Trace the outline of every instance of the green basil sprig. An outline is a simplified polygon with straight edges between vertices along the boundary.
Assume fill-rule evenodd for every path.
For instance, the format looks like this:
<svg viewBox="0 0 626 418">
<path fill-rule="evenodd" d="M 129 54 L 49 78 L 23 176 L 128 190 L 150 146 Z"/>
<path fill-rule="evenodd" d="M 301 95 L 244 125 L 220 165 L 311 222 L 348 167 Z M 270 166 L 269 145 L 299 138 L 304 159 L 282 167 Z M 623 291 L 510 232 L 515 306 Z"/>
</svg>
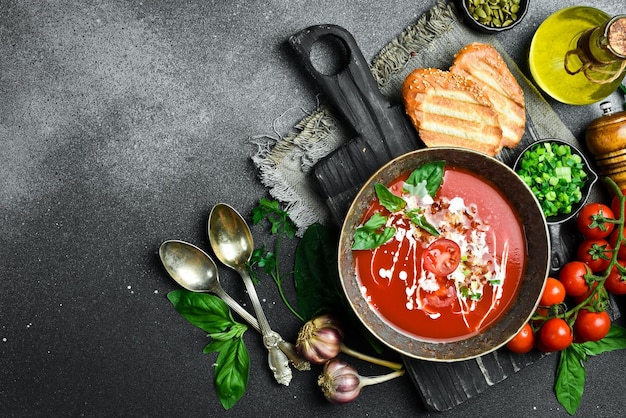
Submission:
<svg viewBox="0 0 626 418">
<path fill-rule="evenodd" d="M 377 248 L 390 240 L 395 235 L 395 228 L 391 227 L 385 227 L 388 218 L 376 211 L 364 225 L 356 229 L 352 249 L 355 250 L 365 250 Z"/>
<path fill-rule="evenodd" d="M 375 192 L 378 199 L 381 205 L 391 212 L 396 212 L 402 210 L 406 205 L 406 201 L 400 197 L 395 195 L 385 186 L 381 184 L 375 184 Z"/>
<path fill-rule="evenodd" d="M 429 223 L 426 219 L 424 215 L 422 210 L 418 209 L 412 209 L 414 210 L 407 211 L 406 215 L 409 219 L 412 222 L 419 227 L 423 229 L 429 233 L 434 236 L 440 236 L 440 232 L 436 228 L 436 227 Z"/>
<path fill-rule="evenodd" d="M 231 409 L 245 392 L 248 383 L 250 360 L 248 352 L 242 337 L 248 326 L 234 321 L 228 306 L 219 298 L 210 294 L 190 292 L 180 289 L 168 293 L 167 297 L 178 312 L 191 323 L 205 331 L 212 340 L 204 349 L 203 353 L 218 352 L 214 380 L 218 397 L 224 409 Z"/>
<path fill-rule="evenodd" d="M 423 198 L 427 195 L 433 197 L 437 194 L 443 182 L 445 161 L 433 161 L 424 164 L 413 171 L 403 185 L 403 192 Z M 389 218 L 377 212 L 362 226 L 356 229 L 352 250 L 368 250 L 376 248 L 388 242 L 395 235 L 395 227 L 383 227 Z M 407 203 L 402 197 L 394 195 L 385 185 L 375 183 L 375 193 L 380 204 L 390 212 L 399 212 L 405 209 Z M 441 235 L 436 228 L 426 220 L 422 210 L 418 209 L 405 210 L 404 215 L 414 224 L 435 236 Z"/>
<path fill-rule="evenodd" d="M 403 187 L 403 190 L 408 193 L 422 198 L 428 194 L 432 197 L 436 195 L 443 181 L 445 165 L 445 161 L 431 161 L 417 168 L 410 174 Z"/>
<path fill-rule="evenodd" d="M 570 415 L 574 415 L 582 399 L 583 391 L 586 378 L 586 372 L 584 363 L 589 356 L 594 356 L 602 353 L 626 348 L 626 329 L 614 324 L 613 324 L 608 334 L 601 340 L 593 342 L 574 343 L 564 350 L 560 352 L 560 356 L 555 384 L 555 393 L 560 404 L 564 406 L 567 411 Z"/>
</svg>

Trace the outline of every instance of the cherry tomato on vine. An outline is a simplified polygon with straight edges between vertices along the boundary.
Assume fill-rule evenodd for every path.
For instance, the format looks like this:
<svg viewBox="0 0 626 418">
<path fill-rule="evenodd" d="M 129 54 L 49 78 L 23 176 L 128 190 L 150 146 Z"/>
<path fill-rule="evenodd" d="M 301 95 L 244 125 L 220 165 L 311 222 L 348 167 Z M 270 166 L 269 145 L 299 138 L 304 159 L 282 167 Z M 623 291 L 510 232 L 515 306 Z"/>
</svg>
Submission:
<svg viewBox="0 0 626 418">
<path fill-rule="evenodd" d="M 565 264 L 561 269 L 559 273 L 559 280 L 564 286 L 567 295 L 574 297 L 582 296 L 590 290 L 584 276 L 589 270 L 588 266 L 581 261 L 571 261 Z"/>
<path fill-rule="evenodd" d="M 539 331 L 539 335 L 537 347 L 544 352 L 550 352 L 563 350 L 570 346 L 573 341 L 573 334 L 571 329 L 565 320 L 561 318 L 551 318 L 543 324 Z"/>
<path fill-rule="evenodd" d="M 592 272 L 596 273 L 603 272 L 608 268 L 613 254 L 613 248 L 605 239 L 587 239 L 580 244 L 577 250 L 577 259 L 587 264 Z"/>
<path fill-rule="evenodd" d="M 423 253 L 423 267 L 437 276 L 446 276 L 453 272 L 456 269 L 460 262 L 461 252 L 459 245 L 455 242 L 449 239 L 441 238 L 430 244 Z"/>
<path fill-rule="evenodd" d="M 574 334 L 577 342 L 596 341 L 600 340 L 606 336 L 610 330 L 611 324 L 610 317 L 606 311 L 594 312 L 585 309 L 581 309 L 574 323 Z"/>
<path fill-rule="evenodd" d="M 607 291 L 613 294 L 618 295 L 626 294 L 626 273 L 622 274 L 621 275 L 619 271 L 616 266 L 613 266 L 609 275 L 605 281 L 604 285 Z M 626 268 L 626 262 L 618 259 L 618 263 L 623 267 Z"/>
<path fill-rule="evenodd" d="M 614 214 L 609 206 L 599 203 L 588 203 L 580 211 L 577 218 L 577 225 L 580 232 L 588 239 L 596 239 L 608 237 L 614 229 L 615 224 L 605 221 L 605 218 L 610 219 L 614 219 Z"/>
<path fill-rule="evenodd" d="M 592 292 L 596 291 L 595 292 L 592 298 L 586 302 L 586 306 L 594 306 L 599 309 L 604 309 L 604 306 L 600 306 L 600 304 L 605 305 L 608 300 L 608 295 L 606 289 L 602 287 L 596 290 L 599 282 L 593 282 L 588 291 L 584 295 L 572 298 L 576 304 L 576 305 L 580 304 L 589 298 Z"/>
<path fill-rule="evenodd" d="M 620 203 L 619 199 L 617 195 L 616 195 L 612 198 L 611 205 L 611 209 L 613 212 L 615 217 L 619 217 L 620 215 Z M 626 189 L 622 189 L 621 192 L 626 195 Z"/>
<path fill-rule="evenodd" d="M 540 306 L 549 306 L 562 303 L 565 299 L 566 295 L 566 291 L 564 285 L 558 280 L 552 277 L 548 277 L 539 303 Z"/>
<path fill-rule="evenodd" d="M 522 328 L 506 345 L 507 348 L 513 352 L 521 354 L 529 352 L 534 346 L 535 340 L 531 325 L 527 322 Z"/>
</svg>

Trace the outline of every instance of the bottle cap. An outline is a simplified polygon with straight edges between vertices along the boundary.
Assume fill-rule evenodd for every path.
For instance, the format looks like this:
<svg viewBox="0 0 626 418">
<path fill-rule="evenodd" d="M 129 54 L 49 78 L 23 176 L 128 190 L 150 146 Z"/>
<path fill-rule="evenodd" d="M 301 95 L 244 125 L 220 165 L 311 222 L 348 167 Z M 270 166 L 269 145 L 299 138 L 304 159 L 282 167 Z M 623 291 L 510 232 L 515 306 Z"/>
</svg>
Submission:
<svg viewBox="0 0 626 418">
<path fill-rule="evenodd" d="M 626 15 L 618 15 L 609 20 L 605 29 L 603 39 L 599 42 L 606 42 L 607 46 L 614 54 L 623 59 L 626 59 Z"/>
</svg>

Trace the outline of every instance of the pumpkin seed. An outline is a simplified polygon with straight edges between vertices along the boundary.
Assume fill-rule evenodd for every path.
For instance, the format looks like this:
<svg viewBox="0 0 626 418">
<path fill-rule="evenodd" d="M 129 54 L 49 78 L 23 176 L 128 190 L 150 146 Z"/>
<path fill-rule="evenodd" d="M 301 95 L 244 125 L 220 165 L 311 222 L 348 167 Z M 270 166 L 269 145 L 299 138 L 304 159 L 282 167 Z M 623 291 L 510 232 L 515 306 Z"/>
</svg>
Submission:
<svg viewBox="0 0 626 418">
<path fill-rule="evenodd" d="M 510 25 L 517 20 L 520 6 L 519 5 L 521 0 L 465 0 L 470 14 L 476 21 L 486 26 L 497 27 L 505 27 Z"/>
</svg>

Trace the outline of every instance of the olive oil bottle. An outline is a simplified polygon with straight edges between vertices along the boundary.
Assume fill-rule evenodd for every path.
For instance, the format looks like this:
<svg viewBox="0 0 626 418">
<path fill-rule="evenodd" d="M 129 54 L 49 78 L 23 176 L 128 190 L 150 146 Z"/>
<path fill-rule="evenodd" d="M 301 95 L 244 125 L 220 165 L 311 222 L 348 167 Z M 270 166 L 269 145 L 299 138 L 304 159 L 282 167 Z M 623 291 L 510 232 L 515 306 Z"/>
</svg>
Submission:
<svg viewBox="0 0 626 418">
<path fill-rule="evenodd" d="M 602 11 L 591 7 L 581 6 L 573 6 L 557 11 L 546 19 L 538 28 L 532 40 L 529 53 L 529 65 L 532 76 L 538 86 L 546 93 L 560 102 L 575 105 L 585 105 L 600 101 L 616 90 L 624 77 L 626 66 L 626 15 L 613 17 Z"/>
</svg>

